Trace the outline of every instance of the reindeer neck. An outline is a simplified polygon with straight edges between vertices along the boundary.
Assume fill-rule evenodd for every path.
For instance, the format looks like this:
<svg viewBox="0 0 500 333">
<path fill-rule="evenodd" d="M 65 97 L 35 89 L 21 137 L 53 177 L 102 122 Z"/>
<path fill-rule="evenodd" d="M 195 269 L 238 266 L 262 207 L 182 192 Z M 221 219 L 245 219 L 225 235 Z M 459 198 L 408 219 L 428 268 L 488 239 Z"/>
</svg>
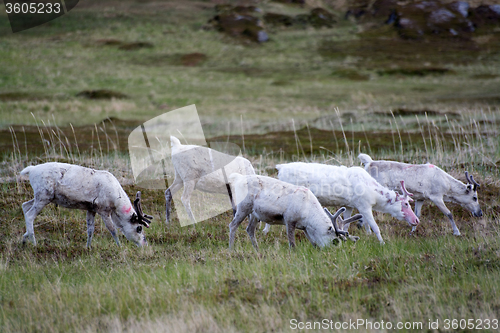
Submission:
<svg viewBox="0 0 500 333">
<path fill-rule="evenodd" d="M 386 207 L 388 202 L 394 202 L 396 197 L 396 195 L 394 191 L 390 190 L 383 186 L 379 184 L 378 183 L 375 189 L 376 195 L 376 205 L 379 209 L 377 210 L 381 210 L 383 211 L 382 207 Z"/>
<path fill-rule="evenodd" d="M 448 175 L 449 187 L 448 192 L 447 190 L 447 195 L 451 197 L 455 194 L 464 192 L 466 188 L 466 184 L 465 184 L 451 176 L 452 175 Z"/>
</svg>

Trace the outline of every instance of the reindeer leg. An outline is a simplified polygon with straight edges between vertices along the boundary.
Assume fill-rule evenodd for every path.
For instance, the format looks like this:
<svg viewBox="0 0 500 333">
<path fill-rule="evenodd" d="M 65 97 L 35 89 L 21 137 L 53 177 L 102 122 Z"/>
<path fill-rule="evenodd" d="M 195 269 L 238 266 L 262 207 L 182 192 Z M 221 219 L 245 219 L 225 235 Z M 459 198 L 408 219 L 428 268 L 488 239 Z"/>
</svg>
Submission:
<svg viewBox="0 0 500 333">
<path fill-rule="evenodd" d="M 369 226 L 367 227 L 371 228 L 377 237 L 381 244 L 385 244 L 381 236 L 380 230 L 377 224 L 374 219 L 371 209 L 361 209 L 360 212 L 365 220 L 365 223 Z"/>
<path fill-rule="evenodd" d="M 30 210 L 33 205 L 35 201 L 35 199 L 32 199 L 28 201 L 23 203 L 22 205 L 22 209 L 24 214 Z"/>
<path fill-rule="evenodd" d="M 248 214 L 245 212 L 243 212 L 243 209 L 239 208 L 237 211 L 235 216 L 232 221 L 229 225 L 230 232 L 229 235 L 229 249 L 233 249 L 236 231 L 239 226 L 243 221 Z"/>
<path fill-rule="evenodd" d="M 186 210 L 191 221 L 195 222 L 196 224 L 196 221 L 192 212 L 190 204 L 190 199 L 191 195 L 194 190 L 196 185 L 196 181 L 195 180 L 191 180 L 191 181 L 184 182 L 184 188 L 182 196 L 181 195 L 181 200 Z"/>
<path fill-rule="evenodd" d="M 87 248 L 90 249 L 91 247 L 91 243 L 94 231 L 95 214 L 97 213 L 91 211 L 87 211 L 86 221 L 87 223 L 87 233 L 88 237 L 87 244 Z"/>
<path fill-rule="evenodd" d="M 446 207 L 442 198 L 430 198 L 436 205 L 449 219 L 453 230 L 453 234 L 456 236 L 460 236 L 461 234 L 459 230 L 456 225 L 450 210 Z"/>
<path fill-rule="evenodd" d="M 22 239 L 23 245 L 28 240 L 32 242 L 36 246 L 36 239 L 34 233 L 34 228 L 33 224 L 36 217 L 41 211 L 49 202 L 48 200 L 43 200 L 38 201 L 35 196 L 35 199 L 29 200 L 31 201 L 26 202 L 22 205 L 26 223 L 26 228 L 27 230 Z"/>
<path fill-rule="evenodd" d="M 120 244 L 116 230 L 115 226 L 113 222 L 109 213 L 99 213 L 99 214 L 103 220 L 107 228 L 111 234 L 117 245 L 120 246 Z"/>
<path fill-rule="evenodd" d="M 255 231 L 257 226 L 258 221 L 256 217 L 252 214 L 250 215 L 249 216 L 249 223 L 246 229 L 247 232 L 256 251 L 260 251 L 259 250 L 255 235 Z"/>
<path fill-rule="evenodd" d="M 415 201 L 415 210 L 414 212 L 417 217 L 420 218 L 421 210 L 422 207 L 424 202 L 423 200 L 419 200 Z M 416 230 L 417 226 L 413 226 L 411 231 L 410 234 L 411 234 Z"/>
<path fill-rule="evenodd" d="M 266 234 L 269 233 L 271 226 L 271 225 L 266 223 L 265 226 L 265 227 L 262 232 L 263 232 L 264 235 L 268 235 Z"/>
<path fill-rule="evenodd" d="M 167 226 L 170 222 L 171 208 L 171 203 L 172 199 L 175 194 L 182 186 L 182 181 L 180 177 L 176 175 L 174 182 L 165 192 L 166 206 L 166 222 Z"/>
<path fill-rule="evenodd" d="M 290 249 L 295 248 L 296 244 L 295 243 L 295 236 L 296 222 L 285 222 L 286 226 L 287 236 L 289 241 L 289 245 Z"/>
</svg>

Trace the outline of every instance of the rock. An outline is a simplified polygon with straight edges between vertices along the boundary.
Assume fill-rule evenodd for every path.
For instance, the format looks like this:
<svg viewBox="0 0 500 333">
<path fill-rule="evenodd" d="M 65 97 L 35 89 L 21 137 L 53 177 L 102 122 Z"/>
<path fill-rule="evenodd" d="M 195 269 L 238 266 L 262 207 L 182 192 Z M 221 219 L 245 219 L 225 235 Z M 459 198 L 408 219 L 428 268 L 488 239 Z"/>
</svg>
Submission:
<svg viewBox="0 0 500 333">
<path fill-rule="evenodd" d="M 266 13 L 264 16 L 264 21 L 269 24 L 277 26 L 286 26 L 284 27 L 297 26 L 305 28 L 310 25 L 316 28 L 327 27 L 332 27 L 336 22 L 336 18 L 333 14 L 326 10 L 322 8 L 315 8 L 311 10 L 310 14 L 300 14 L 293 17 L 287 15 L 272 13 Z"/>
<path fill-rule="evenodd" d="M 290 16 L 282 14 L 272 13 L 266 13 L 263 17 L 265 23 L 276 26 L 283 26 L 288 27 L 293 25 L 294 23 L 294 18 Z"/>
<path fill-rule="evenodd" d="M 333 27 L 333 26 L 336 22 L 335 16 L 333 14 L 326 10 L 322 8 L 315 8 L 311 10 L 311 14 L 309 16 L 309 21 L 312 26 L 316 28 L 327 27 Z"/>
<path fill-rule="evenodd" d="M 371 4 L 369 1 L 362 1 L 358 0 L 355 4 L 351 5 L 348 10 L 346 14 L 346 18 L 352 15 L 355 19 L 361 22 L 370 22 L 374 21 L 389 24 L 394 23 L 396 19 L 396 14 L 397 0 L 377 0 Z"/>
<path fill-rule="evenodd" d="M 264 30 L 263 26 L 260 20 L 254 16 L 248 15 L 243 15 L 235 13 L 222 13 L 214 18 L 215 21 L 219 30 L 233 37 L 242 37 L 258 42 L 264 42 L 268 40 L 267 34 Z"/>
<path fill-rule="evenodd" d="M 450 35 L 454 36 L 474 31 L 474 27 L 469 19 L 464 15 L 466 6 L 460 2 L 447 5 L 442 4 L 438 1 L 421 1 L 423 2 L 414 3 L 403 6 L 398 6 L 396 10 L 397 12 L 396 26 L 401 36 L 405 38 L 418 39 L 426 35 Z"/>
<path fill-rule="evenodd" d="M 469 15 L 469 10 L 470 6 L 467 2 L 463 1 L 457 1 L 447 5 L 451 10 L 461 14 L 463 16 L 461 17 L 467 18 Z"/>
<path fill-rule="evenodd" d="M 394 22 L 396 18 L 396 12 L 397 2 L 394 0 L 376 0 L 373 4 L 370 11 L 371 16 L 376 19 L 380 19 L 386 22 L 383 22 L 389 24 Z"/>
<path fill-rule="evenodd" d="M 496 26 L 500 25 L 500 5 L 481 5 L 471 11 L 470 19 L 477 28 L 481 27 Z"/>
<path fill-rule="evenodd" d="M 251 6 L 241 6 L 219 5 L 215 7 L 219 13 L 208 22 L 214 28 L 235 38 L 239 38 L 256 42 L 263 42 L 268 41 L 269 38 L 260 19 L 249 14 L 251 13 L 260 11 L 257 7 Z"/>
<path fill-rule="evenodd" d="M 370 2 L 369 0 L 353 0 L 355 1 L 351 1 L 347 11 L 345 15 L 346 20 L 347 19 L 351 16 L 355 18 L 355 19 L 359 19 L 360 18 L 369 12 Z"/>
</svg>

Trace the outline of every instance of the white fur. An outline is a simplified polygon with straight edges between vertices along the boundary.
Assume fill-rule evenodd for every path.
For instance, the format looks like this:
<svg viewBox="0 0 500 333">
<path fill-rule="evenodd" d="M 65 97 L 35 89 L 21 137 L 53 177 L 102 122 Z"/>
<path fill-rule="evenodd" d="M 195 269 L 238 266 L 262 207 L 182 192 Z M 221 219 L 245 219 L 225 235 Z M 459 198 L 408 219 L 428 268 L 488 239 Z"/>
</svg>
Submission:
<svg viewBox="0 0 500 333">
<path fill-rule="evenodd" d="M 33 223 L 35 218 L 47 204 L 53 203 L 66 208 L 87 210 L 87 232 L 88 236 L 87 247 L 90 247 L 94 228 L 95 213 L 99 214 L 118 245 L 119 241 L 116 233 L 115 226 L 119 228 L 128 239 L 140 246 L 145 245 L 146 241 L 143 232 L 137 232 L 138 223 L 132 220 L 132 215 L 136 214 L 128 197 L 116 178 L 110 172 L 91 169 L 76 165 L 54 162 L 33 166 L 29 166 L 21 171 L 21 175 L 29 175 L 29 179 L 34 192 L 34 199 L 23 203 L 22 206 L 25 217 L 27 230 L 23 237 L 23 243 L 28 239 L 36 245 Z"/>
<path fill-rule="evenodd" d="M 350 216 L 352 208 L 356 208 L 362 215 L 368 232 L 373 231 L 381 243 L 383 243 L 379 228 L 374 219 L 372 210 L 390 214 L 400 220 L 405 220 L 411 225 L 419 222 L 409 206 L 407 198 L 398 195 L 393 191 L 389 190 L 378 183 L 362 168 L 358 167 L 333 166 L 315 163 L 305 163 L 298 162 L 286 164 L 277 165 L 279 179 L 286 182 L 307 187 L 315 194 L 321 204 L 325 206 L 341 205 L 347 207 L 346 216 Z M 343 229 L 347 231 L 350 224 L 346 224 Z"/>
<path fill-rule="evenodd" d="M 294 233 L 296 228 L 304 231 L 306 236 L 312 244 L 321 247 L 331 244 L 333 239 L 337 238 L 331 219 L 323 209 L 317 198 L 305 187 L 292 185 L 270 177 L 254 175 L 242 175 L 234 173 L 229 176 L 229 180 L 237 207 L 236 214 L 229 226 L 230 230 L 230 248 L 233 247 L 236 230 L 246 216 L 250 215 L 247 232 L 255 249 L 259 250 L 255 237 L 255 230 L 258 220 L 272 224 L 286 225 L 288 239 L 291 248 L 295 246 Z"/>
<path fill-rule="evenodd" d="M 390 188 L 396 188 L 399 180 L 404 180 L 407 191 L 414 193 L 415 207 L 415 213 L 420 218 L 421 208 L 425 200 L 430 200 L 448 217 L 452 226 L 454 235 L 460 235 L 460 232 L 455 223 L 452 215 L 450 211 L 443 202 L 451 202 L 459 204 L 473 213 L 474 216 L 482 217 L 482 212 L 479 205 L 477 197 L 477 191 L 473 191 L 473 184 L 467 185 L 456 179 L 438 167 L 431 164 L 420 164 L 416 165 L 384 160 L 373 161 L 369 155 L 365 154 L 361 154 L 357 157 L 360 159 L 368 173 L 381 184 Z"/>
<path fill-rule="evenodd" d="M 184 190 L 181 199 L 190 219 L 195 220 L 190 207 L 190 200 L 192 193 L 195 189 L 205 192 L 227 194 L 228 192 L 225 179 L 219 162 L 231 161 L 223 167 L 227 177 L 233 173 L 237 173 L 247 175 L 251 175 L 255 174 L 254 168 L 249 160 L 239 156 L 235 158 L 229 155 L 224 154 L 210 148 L 193 145 L 182 145 L 180 141 L 175 137 L 171 135 L 172 156 L 172 160 L 175 171 L 175 179 L 171 186 L 165 191 L 166 205 L 166 224 L 170 223 L 170 206 L 173 195 L 184 186 Z"/>
</svg>

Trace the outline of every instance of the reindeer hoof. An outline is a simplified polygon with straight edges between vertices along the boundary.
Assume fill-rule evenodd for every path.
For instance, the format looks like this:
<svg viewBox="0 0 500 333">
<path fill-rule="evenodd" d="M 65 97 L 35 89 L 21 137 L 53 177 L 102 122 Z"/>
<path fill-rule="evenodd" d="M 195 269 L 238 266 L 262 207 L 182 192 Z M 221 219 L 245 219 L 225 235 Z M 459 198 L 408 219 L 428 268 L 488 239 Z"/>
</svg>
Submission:
<svg viewBox="0 0 500 333">
<path fill-rule="evenodd" d="M 357 242 L 360 238 L 361 237 L 355 236 L 349 236 L 349 239 L 354 242 Z"/>
</svg>

